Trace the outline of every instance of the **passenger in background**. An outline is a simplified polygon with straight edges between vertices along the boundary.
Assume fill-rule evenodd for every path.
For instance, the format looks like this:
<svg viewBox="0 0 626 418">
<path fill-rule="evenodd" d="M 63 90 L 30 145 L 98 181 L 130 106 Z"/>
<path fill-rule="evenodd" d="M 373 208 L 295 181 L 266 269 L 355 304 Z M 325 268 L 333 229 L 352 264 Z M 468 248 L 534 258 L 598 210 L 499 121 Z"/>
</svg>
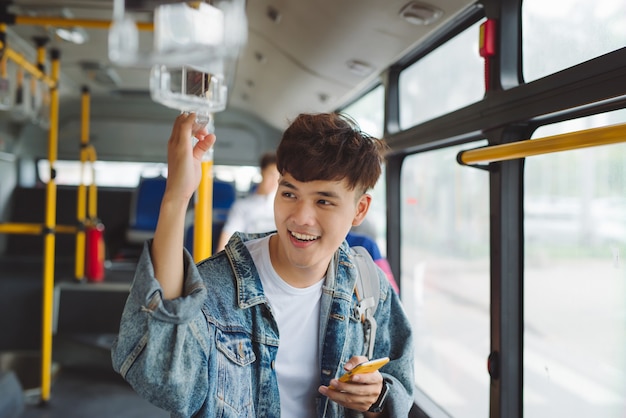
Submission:
<svg viewBox="0 0 626 418">
<path fill-rule="evenodd" d="M 388 278 L 390 284 L 396 293 L 399 294 L 399 288 L 391 270 L 391 268 L 386 258 L 382 256 L 382 254 L 375 240 L 366 235 L 357 233 L 350 231 L 346 237 L 346 240 L 351 247 L 356 246 L 362 246 L 367 250 L 376 264 L 381 268 Z"/>
<path fill-rule="evenodd" d="M 222 229 L 216 252 L 223 250 L 231 235 L 236 232 L 251 233 L 270 232 L 276 229 L 274 218 L 274 199 L 278 185 L 279 174 L 276 167 L 276 155 L 272 152 L 268 152 L 263 155 L 260 160 L 260 167 L 262 179 L 253 194 L 240 199 L 236 200 L 230 210 L 226 221 Z"/>
</svg>

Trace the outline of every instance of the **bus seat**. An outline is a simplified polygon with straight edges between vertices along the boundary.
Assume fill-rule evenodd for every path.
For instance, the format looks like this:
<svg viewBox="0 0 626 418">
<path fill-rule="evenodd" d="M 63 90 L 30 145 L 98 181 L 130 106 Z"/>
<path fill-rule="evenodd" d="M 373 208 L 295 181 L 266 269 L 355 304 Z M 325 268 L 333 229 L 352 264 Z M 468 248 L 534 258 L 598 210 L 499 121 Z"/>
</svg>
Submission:
<svg viewBox="0 0 626 418">
<path fill-rule="evenodd" d="M 213 187 L 213 223 L 220 222 L 223 224 L 226 220 L 229 211 L 236 198 L 236 189 L 234 183 L 218 180 L 214 180 Z"/>
<path fill-rule="evenodd" d="M 215 179 L 213 185 L 213 208 L 212 231 L 212 249 L 215 249 L 223 226 L 227 218 L 230 209 L 236 198 L 236 188 L 234 183 Z M 185 232 L 185 247 L 193 254 L 193 235 L 194 231 L 193 218 L 193 209 L 187 217 Z"/>
<path fill-rule="evenodd" d="M 132 203 L 130 223 L 126 236 L 129 243 L 141 243 L 153 236 L 155 231 L 159 213 L 161 201 L 165 190 L 166 178 L 162 176 L 147 178 L 141 179 Z M 236 189 L 234 183 L 215 179 L 213 183 L 213 221 L 214 227 L 214 231 L 218 225 L 220 230 L 226 219 L 229 210 L 236 197 Z M 186 217 L 193 222 L 193 216 Z"/>
<path fill-rule="evenodd" d="M 154 233 L 160 209 L 161 201 L 165 190 L 166 178 L 162 176 L 156 177 L 142 177 L 137 188 L 131 204 L 131 213 L 126 237 L 129 242 L 134 243 L 140 243 L 152 237 Z"/>
</svg>

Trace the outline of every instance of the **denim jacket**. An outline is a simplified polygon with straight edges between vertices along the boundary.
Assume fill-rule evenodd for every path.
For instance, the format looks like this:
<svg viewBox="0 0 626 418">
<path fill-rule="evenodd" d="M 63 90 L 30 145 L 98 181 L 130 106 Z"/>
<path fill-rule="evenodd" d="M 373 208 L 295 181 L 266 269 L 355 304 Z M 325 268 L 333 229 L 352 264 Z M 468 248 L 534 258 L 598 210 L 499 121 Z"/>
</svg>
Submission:
<svg viewBox="0 0 626 418">
<path fill-rule="evenodd" d="M 145 244 L 122 316 L 119 334 L 112 348 L 113 368 L 131 384 L 135 391 L 152 403 L 170 412 L 172 417 L 280 417 L 279 393 L 274 364 L 279 343 L 278 329 L 255 266 L 243 241 L 263 235 L 237 233 L 230 240 L 225 250 L 195 265 L 188 252 L 184 251 L 184 295 L 173 300 L 163 300 L 161 287 L 155 278 L 149 249 L 151 242 Z M 328 385 L 331 379 L 343 374 L 343 365 L 354 355 L 363 355 L 363 327 L 356 312 L 356 298 L 354 294 L 356 272 L 348 245 L 344 241 L 330 264 L 322 291 L 319 338 L 321 358 L 319 384 Z M 390 389 L 383 416 L 394 417 L 407 417 L 413 400 L 413 346 L 410 326 L 399 300 L 380 270 L 381 293 L 375 317 L 378 325 L 374 358 L 389 356 L 391 361 L 380 370 Z M 318 417 L 355 417 L 361 414 L 346 409 L 319 394 L 316 400 Z"/>
</svg>

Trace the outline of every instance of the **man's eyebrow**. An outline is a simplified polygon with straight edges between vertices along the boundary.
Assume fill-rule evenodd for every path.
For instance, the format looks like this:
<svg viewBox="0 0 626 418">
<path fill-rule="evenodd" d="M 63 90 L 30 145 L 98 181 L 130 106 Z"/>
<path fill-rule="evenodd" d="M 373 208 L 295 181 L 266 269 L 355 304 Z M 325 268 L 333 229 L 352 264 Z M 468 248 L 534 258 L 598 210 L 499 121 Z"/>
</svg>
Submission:
<svg viewBox="0 0 626 418">
<path fill-rule="evenodd" d="M 297 190 L 297 187 L 288 181 L 283 179 L 282 178 L 279 182 L 279 185 L 282 186 L 292 189 Z"/>
<path fill-rule="evenodd" d="M 333 198 L 339 198 L 340 196 L 339 194 L 333 191 L 317 191 L 316 194 L 322 197 Z M 296 191 L 299 189 L 295 185 L 286 180 L 283 179 L 279 181 L 279 185 Z"/>
<path fill-rule="evenodd" d="M 336 193 L 331 191 L 318 191 L 317 194 L 324 197 L 334 198 L 338 198 L 339 196 L 340 195 Z"/>
</svg>

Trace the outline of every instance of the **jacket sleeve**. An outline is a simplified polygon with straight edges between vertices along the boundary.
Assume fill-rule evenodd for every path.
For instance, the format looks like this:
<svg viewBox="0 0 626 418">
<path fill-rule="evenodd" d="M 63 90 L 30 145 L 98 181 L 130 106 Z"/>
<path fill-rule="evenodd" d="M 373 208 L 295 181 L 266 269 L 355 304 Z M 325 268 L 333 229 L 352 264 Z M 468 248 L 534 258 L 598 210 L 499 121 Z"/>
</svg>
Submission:
<svg viewBox="0 0 626 418">
<path fill-rule="evenodd" d="M 188 252 L 184 251 L 185 280 L 183 296 L 172 300 L 163 300 L 161 287 L 155 277 L 149 249 L 152 242 L 148 241 L 144 246 L 126 304 L 122 315 L 119 333 L 112 347 L 112 367 L 126 379 L 137 393 L 152 403 L 170 412 L 175 416 L 191 416 L 200 409 L 206 398 L 208 389 L 207 366 L 209 339 L 206 320 L 202 312 L 202 307 L 207 295 L 207 291 L 192 259 Z"/>
<path fill-rule="evenodd" d="M 380 270 L 379 277 L 381 284 L 381 295 L 375 317 L 377 324 L 377 333 L 374 354 L 374 358 L 389 356 L 391 361 L 381 369 L 381 373 L 389 386 L 389 393 L 382 416 L 387 417 L 407 417 L 414 401 L 414 350 L 412 329 L 398 295 L 391 288 L 384 273 Z"/>
</svg>

